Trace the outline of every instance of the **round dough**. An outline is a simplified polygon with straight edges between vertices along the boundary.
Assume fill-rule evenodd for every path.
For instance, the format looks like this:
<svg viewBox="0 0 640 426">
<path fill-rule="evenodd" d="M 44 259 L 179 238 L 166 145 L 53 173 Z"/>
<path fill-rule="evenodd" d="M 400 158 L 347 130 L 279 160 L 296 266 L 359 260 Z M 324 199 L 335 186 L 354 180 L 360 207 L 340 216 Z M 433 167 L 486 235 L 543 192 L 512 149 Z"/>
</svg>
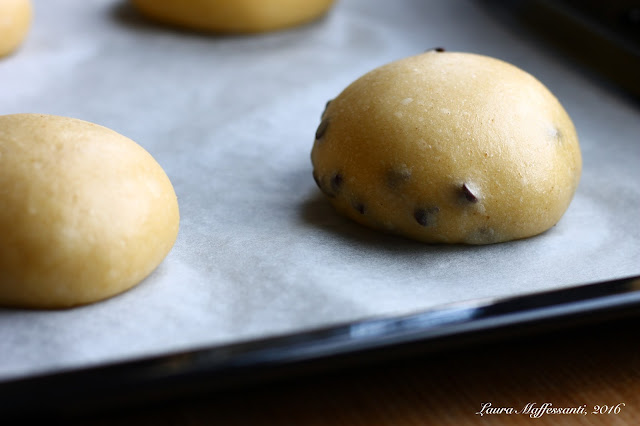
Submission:
<svg viewBox="0 0 640 426">
<path fill-rule="evenodd" d="M 16 49 L 22 42 L 26 36 L 31 23 L 32 11 L 30 0 L 0 0 L 0 57 L 8 55 Z"/>
<path fill-rule="evenodd" d="M 543 232 L 556 224 L 567 209 L 577 187 L 581 172 L 582 161 L 574 125 L 561 105 L 543 84 L 519 68 L 496 59 L 474 54 L 444 52 L 436 50 L 385 65 L 368 73 L 353 83 L 325 107 L 311 155 L 316 183 L 339 212 L 366 226 L 391 232 L 429 243 L 487 244 L 529 237 Z"/>
<path fill-rule="evenodd" d="M 150 18 L 163 23 L 200 31 L 235 33 L 252 33 L 277 30 L 306 23 L 318 18 L 328 11 L 334 0 L 183 0 L 179 1 L 171 0 L 131 0 L 139 11 Z"/>
<path fill-rule="evenodd" d="M 176 195 L 166 174 L 148 152 L 131 140 L 105 127 L 71 118 L 34 114 L 0 115 L 0 305 L 36 308 L 61 308 L 98 301 L 126 290 L 137 284 L 158 266 L 173 246 L 178 233 L 179 215 Z"/>
</svg>

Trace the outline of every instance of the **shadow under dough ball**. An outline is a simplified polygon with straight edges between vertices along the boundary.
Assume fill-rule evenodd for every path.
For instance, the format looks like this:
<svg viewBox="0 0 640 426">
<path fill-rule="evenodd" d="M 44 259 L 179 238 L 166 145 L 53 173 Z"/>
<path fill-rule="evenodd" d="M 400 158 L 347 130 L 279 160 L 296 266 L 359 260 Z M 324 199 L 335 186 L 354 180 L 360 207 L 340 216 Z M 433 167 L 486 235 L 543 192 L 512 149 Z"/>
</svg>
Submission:
<svg viewBox="0 0 640 426">
<path fill-rule="evenodd" d="M 558 100 L 542 83 L 521 69 L 500 60 L 475 54 L 448 52 L 438 49 L 382 66 L 362 76 L 327 104 L 316 132 L 311 158 L 314 169 L 313 176 L 320 189 L 339 212 L 364 225 L 429 243 L 489 244 L 530 237 L 546 231 L 558 222 L 570 204 L 580 179 L 582 163 L 577 134 L 570 118 Z"/>
</svg>

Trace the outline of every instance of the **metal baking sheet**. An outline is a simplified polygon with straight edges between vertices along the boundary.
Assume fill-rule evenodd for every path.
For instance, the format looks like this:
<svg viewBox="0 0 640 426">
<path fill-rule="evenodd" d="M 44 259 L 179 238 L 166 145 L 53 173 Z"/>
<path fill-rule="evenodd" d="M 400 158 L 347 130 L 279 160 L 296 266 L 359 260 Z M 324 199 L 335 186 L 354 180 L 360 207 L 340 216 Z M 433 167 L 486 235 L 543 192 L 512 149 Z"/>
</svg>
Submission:
<svg viewBox="0 0 640 426">
<path fill-rule="evenodd" d="M 0 381 L 103 365 L 186 350 L 252 340 L 356 321 L 410 314 L 468 300 L 516 296 L 640 274 L 640 192 L 639 105 L 595 80 L 568 60 L 502 23 L 482 1 L 340 0 L 326 18 L 293 30 L 253 36 L 220 36 L 177 31 L 143 21 L 123 1 L 34 0 L 35 17 L 29 37 L 18 53 L 0 60 L 0 114 L 35 112 L 75 117 L 109 127 L 141 144 L 160 162 L 173 182 L 180 203 L 182 227 L 174 249 L 160 267 L 137 288 L 104 302 L 63 311 L 0 310 Z M 312 179 L 309 156 L 316 127 L 325 102 L 369 69 L 435 46 L 495 56 L 519 66 L 539 78 L 556 94 L 571 116 L 580 136 L 584 165 L 581 183 L 573 203 L 559 224 L 540 237 L 482 247 L 426 245 L 366 229 L 339 217 L 320 195 Z"/>
</svg>

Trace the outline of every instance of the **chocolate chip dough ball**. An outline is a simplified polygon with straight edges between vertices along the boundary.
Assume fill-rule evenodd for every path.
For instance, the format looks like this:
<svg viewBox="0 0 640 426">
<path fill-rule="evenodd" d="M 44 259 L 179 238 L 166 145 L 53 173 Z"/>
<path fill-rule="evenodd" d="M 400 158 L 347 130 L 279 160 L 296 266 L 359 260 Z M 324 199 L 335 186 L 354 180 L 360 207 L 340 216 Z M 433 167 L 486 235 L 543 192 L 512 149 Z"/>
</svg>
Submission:
<svg viewBox="0 0 640 426">
<path fill-rule="evenodd" d="M 0 115 L 0 305 L 33 308 L 64 308 L 98 301 L 122 292 L 136 285 L 158 266 L 171 249 L 178 233 L 179 217 L 177 199 L 171 183 L 161 167 L 148 152 L 131 140 L 107 128 L 72 118 L 33 114 Z"/>
<path fill-rule="evenodd" d="M 439 49 L 382 66 L 359 78 L 328 104 L 322 116 L 311 155 L 314 177 L 319 187 L 339 212 L 364 225 L 429 243 L 489 244 L 529 237 L 544 232 L 558 222 L 568 207 L 577 187 L 581 172 L 581 156 L 575 128 L 563 107 L 544 85 L 523 70 L 499 60 L 475 54 L 444 52 Z"/>
<path fill-rule="evenodd" d="M 143 15 L 162 23 L 194 30 L 211 32 L 232 33 L 252 33 L 277 30 L 303 24 L 318 18 L 328 11 L 335 0 L 160 0 L 132 0 L 132 2 Z"/>
<path fill-rule="evenodd" d="M 32 14 L 32 9 L 30 0 L 0 0 L 0 57 L 6 56 L 16 50 L 26 36 L 30 26 Z"/>
</svg>

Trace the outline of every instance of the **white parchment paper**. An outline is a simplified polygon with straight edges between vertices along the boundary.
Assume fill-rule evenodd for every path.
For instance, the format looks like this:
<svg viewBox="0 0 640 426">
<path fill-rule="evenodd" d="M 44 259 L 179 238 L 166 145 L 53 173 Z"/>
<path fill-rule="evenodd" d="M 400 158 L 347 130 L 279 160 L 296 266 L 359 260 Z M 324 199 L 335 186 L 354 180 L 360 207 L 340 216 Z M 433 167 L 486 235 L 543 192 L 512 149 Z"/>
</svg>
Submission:
<svg viewBox="0 0 640 426">
<path fill-rule="evenodd" d="M 596 83 L 564 59 L 500 23 L 481 1 L 341 0 L 326 18 L 299 29 L 263 35 L 225 37 L 181 32 L 152 25 L 137 17 L 121 0 L 34 0 L 35 17 L 29 37 L 18 53 L 0 60 L 0 114 L 35 112 L 75 117 L 107 126 L 143 145 L 163 166 L 175 186 L 181 209 L 181 229 L 176 245 L 164 263 L 137 288 L 105 302 L 65 311 L 0 310 L 0 380 L 296 331 L 370 317 L 407 313 L 467 299 L 516 295 L 640 273 L 640 189 L 640 118 L 638 105 Z M 584 164 L 581 186 L 566 215 L 556 227 L 539 237 L 487 247 L 431 246 L 374 232 L 339 217 L 319 194 L 311 176 L 310 149 L 324 103 L 365 72 L 384 63 L 436 46 L 496 56 L 519 66 L 542 80 L 558 97 L 572 117 L 580 135 Z"/>
</svg>

